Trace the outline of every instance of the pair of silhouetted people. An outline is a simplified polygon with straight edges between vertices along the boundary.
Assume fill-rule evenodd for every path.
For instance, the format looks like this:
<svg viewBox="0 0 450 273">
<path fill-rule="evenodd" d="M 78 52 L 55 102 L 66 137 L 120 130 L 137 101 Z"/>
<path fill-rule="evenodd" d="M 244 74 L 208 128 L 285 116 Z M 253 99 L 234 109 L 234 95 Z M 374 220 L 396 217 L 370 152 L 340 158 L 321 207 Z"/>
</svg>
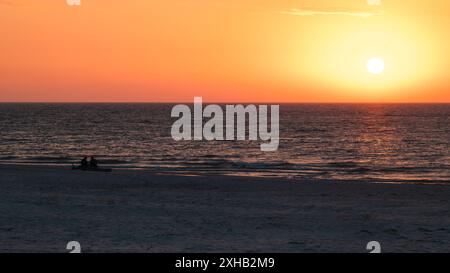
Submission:
<svg viewBox="0 0 450 273">
<path fill-rule="evenodd" d="M 84 157 L 81 161 L 80 167 L 83 168 L 87 168 L 89 166 L 88 162 L 87 157 Z"/>
<path fill-rule="evenodd" d="M 81 166 L 80 164 L 81 169 L 89 169 L 87 168 L 93 169 L 97 169 L 98 167 L 98 163 L 96 159 L 92 156 L 91 155 L 89 163 L 86 156 L 81 161 Z"/>
</svg>

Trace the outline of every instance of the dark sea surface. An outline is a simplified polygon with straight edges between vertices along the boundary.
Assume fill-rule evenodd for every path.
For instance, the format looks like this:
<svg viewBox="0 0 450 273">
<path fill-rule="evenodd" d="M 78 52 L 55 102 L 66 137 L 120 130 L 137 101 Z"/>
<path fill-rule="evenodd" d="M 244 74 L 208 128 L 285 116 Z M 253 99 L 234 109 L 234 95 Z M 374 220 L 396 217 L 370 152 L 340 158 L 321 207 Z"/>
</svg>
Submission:
<svg viewBox="0 0 450 273">
<path fill-rule="evenodd" d="M 440 104 L 288 104 L 280 105 L 280 144 L 277 152 L 261 152 L 260 141 L 174 141 L 170 135 L 172 123 L 177 119 L 171 117 L 172 104 L 0 104 L 0 163 L 58 165 L 70 165 L 78 162 L 83 155 L 95 155 L 103 167 L 146 169 L 163 172 L 215 173 L 235 175 L 273 176 L 291 178 L 357 180 L 396 182 L 450 182 L 450 105 Z"/>
</svg>

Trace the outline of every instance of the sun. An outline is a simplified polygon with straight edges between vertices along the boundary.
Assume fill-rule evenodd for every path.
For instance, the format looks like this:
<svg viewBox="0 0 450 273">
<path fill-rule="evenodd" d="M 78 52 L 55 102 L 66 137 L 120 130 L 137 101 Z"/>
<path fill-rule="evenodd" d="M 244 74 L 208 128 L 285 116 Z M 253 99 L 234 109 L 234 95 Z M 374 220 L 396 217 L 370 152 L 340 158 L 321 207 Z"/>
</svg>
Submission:
<svg viewBox="0 0 450 273">
<path fill-rule="evenodd" d="M 383 59 L 376 57 L 372 58 L 367 61 L 367 71 L 373 74 L 379 74 L 383 72 L 385 67 L 385 64 Z"/>
</svg>

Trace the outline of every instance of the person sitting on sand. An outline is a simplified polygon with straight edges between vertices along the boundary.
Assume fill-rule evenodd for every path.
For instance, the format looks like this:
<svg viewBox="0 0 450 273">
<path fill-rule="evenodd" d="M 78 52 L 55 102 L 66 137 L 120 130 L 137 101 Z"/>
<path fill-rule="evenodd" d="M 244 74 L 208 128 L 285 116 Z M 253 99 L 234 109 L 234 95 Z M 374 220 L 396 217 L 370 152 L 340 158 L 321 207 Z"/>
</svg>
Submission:
<svg viewBox="0 0 450 273">
<path fill-rule="evenodd" d="M 80 165 L 81 169 L 87 169 L 88 167 L 88 161 L 86 156 L 81 160 L 81 164 Z"/>
<path fill-rule="evenodd" d="M 92 156 L 91 156 L 89 164 L 89 167 L 93 169 L 97 169 L 98 167 L 98 163 L 96 159 Z"/>
</svg>

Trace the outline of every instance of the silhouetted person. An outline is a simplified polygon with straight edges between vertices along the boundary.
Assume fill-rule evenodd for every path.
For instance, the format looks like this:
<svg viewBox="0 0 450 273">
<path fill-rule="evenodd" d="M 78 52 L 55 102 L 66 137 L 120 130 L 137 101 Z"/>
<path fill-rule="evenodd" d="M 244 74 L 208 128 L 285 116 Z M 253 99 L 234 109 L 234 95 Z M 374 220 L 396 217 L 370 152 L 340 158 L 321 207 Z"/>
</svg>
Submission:
<svg viewBox="0 0 450 273">
<path fill-rule="evenodd" d="M 98 167 L 98 163 L 96 159 L 92 156 L 91 156 L 89 164 L 89 167 L 93 169 L 97 169 Z"/>
<path fill-rule="evenodd" d="M 84 157 L 81 161 L 80 167 L 82 168 L 80 169 L 87 169 L 88 167 L 88 162 L 87 157 Z"/>
</svg>

